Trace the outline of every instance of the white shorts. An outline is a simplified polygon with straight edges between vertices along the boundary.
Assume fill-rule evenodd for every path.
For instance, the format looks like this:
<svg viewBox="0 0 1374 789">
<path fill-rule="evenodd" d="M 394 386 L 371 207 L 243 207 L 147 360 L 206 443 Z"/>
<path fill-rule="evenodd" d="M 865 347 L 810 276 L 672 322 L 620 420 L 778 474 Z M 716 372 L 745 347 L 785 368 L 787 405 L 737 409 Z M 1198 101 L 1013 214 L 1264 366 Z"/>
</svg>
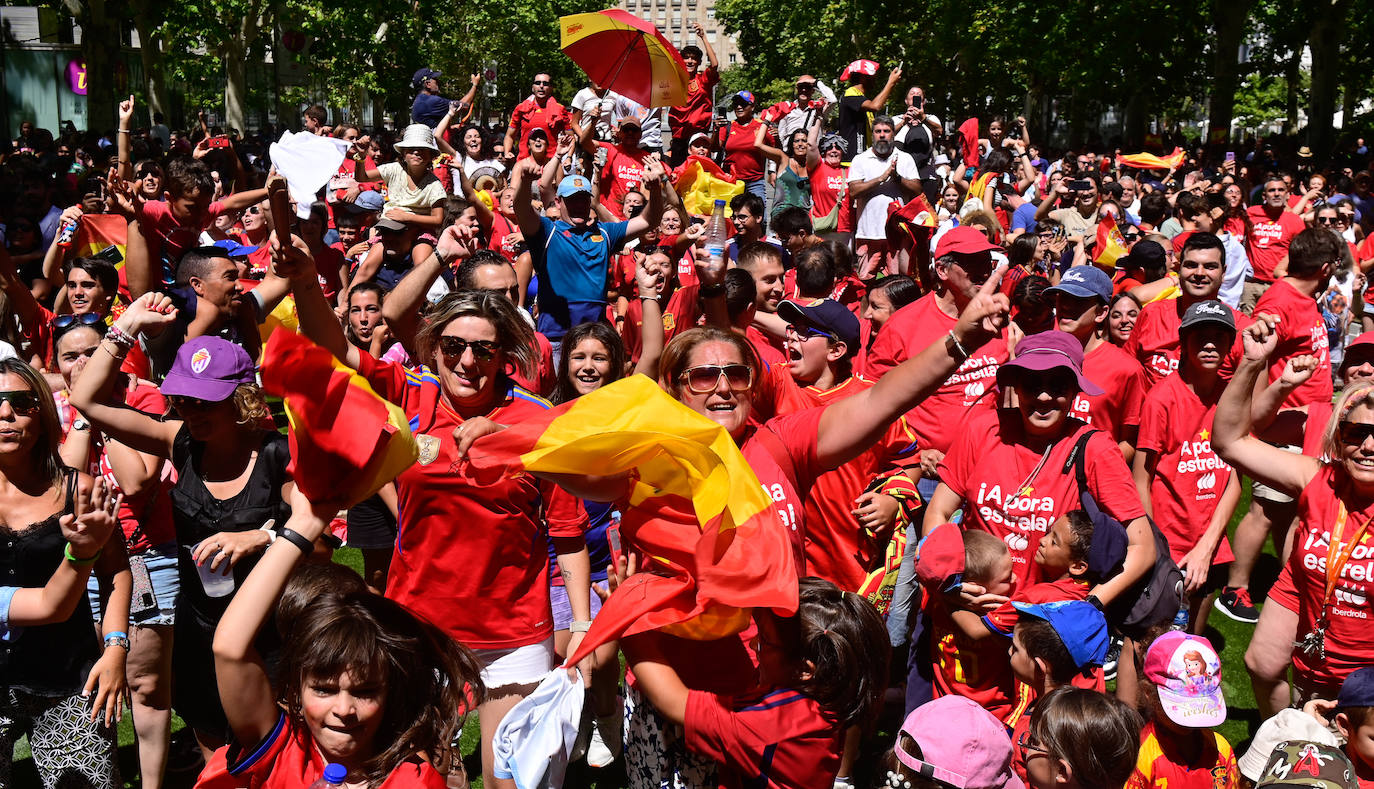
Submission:
<svg viewBox="0 0 1374 789">
<path fill-rule="evenodd" d="M 1294 502 L 1294 498 L 1285 493 L 1272 488 L 1257 480 L 1252 481 L 1252 498 L 1257 498 L 1272 502 L 1281 504 Z M 1286 445 L 1272 444 L 1278 448 L 1294 454 L 1301 454 L 1303 448 L 1298 445 Z"/>
<path fill-rule="evenodd" d="M 497 649 L 478 649 L 474 651 L 481 667 L 481 679 L 488 689 L 512 685 L 538 684 L 553 668 L 555 656 L 553 637 L 542 642 L 521 647 Z"/>
</svg>

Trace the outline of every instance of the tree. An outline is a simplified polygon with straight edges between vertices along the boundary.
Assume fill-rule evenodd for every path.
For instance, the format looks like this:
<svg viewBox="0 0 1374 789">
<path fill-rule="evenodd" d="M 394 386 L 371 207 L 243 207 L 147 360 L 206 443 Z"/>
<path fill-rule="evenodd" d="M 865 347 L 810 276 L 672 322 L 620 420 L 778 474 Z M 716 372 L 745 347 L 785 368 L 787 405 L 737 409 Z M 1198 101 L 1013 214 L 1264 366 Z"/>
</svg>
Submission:
<svg viewBox="0 0 1374 789">
<path fill-rule="evenodd" d="M 61 0 L 61 7 L 80 25 L 82 33 L 82 56 L 86 66 L 87 82 L 87 128 L 101 130 L 113 128 L 116 121 L 117 100 L 114 82 L 114 57 L 118 52 L 122 37 L 120 21 L 127 16 L 127 8 L 121 0 Z"/>
</svg>

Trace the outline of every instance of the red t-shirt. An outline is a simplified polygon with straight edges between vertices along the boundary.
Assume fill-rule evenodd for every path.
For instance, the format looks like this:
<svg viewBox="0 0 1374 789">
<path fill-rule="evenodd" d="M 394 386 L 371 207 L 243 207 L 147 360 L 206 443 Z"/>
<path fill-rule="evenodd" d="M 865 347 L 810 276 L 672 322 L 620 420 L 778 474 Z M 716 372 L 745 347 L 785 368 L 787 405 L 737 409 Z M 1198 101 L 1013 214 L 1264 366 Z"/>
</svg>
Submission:
<svg viewBox="0 0 1374 789">
<path fill-rule="evenodd" d="M 343 286 L 340 271 L 344 264 L 344 255 L 342 251 L 330 246 L 325 246 L 315 258 L 318 276 L 324 296 L 332 303 Z"/>
<path fill-rule="evenodd" d="M 228 745 L 217 749 L 197 780 L 196 789 L 306 789 L 322 777 L 326 762 L 305 726 L 292 720 L 286 713 L 282 712 L 274 729 L 265 738 L 250 749 L 237 745 Z M 447 781 L 429 763 L 416 760 L 401 763 L 380 785 L 378 789 L 444 789 Z"/>
<path fill-rule="evenodd" d="M 443 401 L 438 379 L 423 367 L 418 372 L 362 354 L 358 370 L 381 396 L 401 406 L 410 418 L 420 449 L 419 460 L 396 478 L 400 523 L 385 596 L 411 608 L 469 647 L 483 649 L 509 648 L 537 644 L 553 634 L 548 587 L 546 537 L 581 537 L 589 520 L 580 499 L 530 475 L 477 485 L 466 462 L 457 459 L 453 430 L 465 421 Z M 544 412 L 551 404 L 513 385 L 500 403 L 486 417 L 506 426 Z M 501 615 L 492 615 L 494 605 Z"/>
<path fill-rule="evenodd" d="M 1374 234 L 1369 234 L 1356 248 L 1356 261 L 1361 264 L 1374 258 Z"/>
<path fill-rule="evenodd" d="M 1210 440 L 1219 389 L 1205 404 L 1183 380 L 1178 372 L 1166 378 L 1150 391 L 1145 401 L 1137 446 L 1140 451 L 1150 450 L 1157 455 L 1156 471 L 1150 487 L 1154 519 L 1169 542 L 1172 557 L 1176 562 L 1192 549 L 1207 529 L 1234 470 L 1212 450 Z M 1228 563 L 1234 558 L 1227 539 L 1223 534 L 1212 564 Z"/>
<path fill-rule="evenodd" d="M 662 309 L 662 320 L 665 336 L 664 345 L 682 331 L 697 326 L 702 315 L 698 294 L 699 288 L 696 284 L 677 287 L 668 298 L 667 303 Z M 621 327 L 621 333 L 629 359 L 637 362 L 641 354 L 642 346 L 643 304 L 638 297 L 629 299 L 624 320 Z"/>
<path fill-rule="evenodd" d="M 969 358 L 931 395 L 906 415 L 915 432 L 921 449 L 933 449 L 948 452 L 961 430 L 966 410 L 995 388 L 996 369 L 1009 358 L 1005 337 L 998 337 L 972 352 Z M 865 376 L 876 381 L 890 369 L 922 352 L 933 343 L 940 341 L 955 327 L 957 320 L 940 309 L 935 294 L 931 293 L 896 311 L 883 326 L 868 351 Z"/>
<path fill-rule="evenodd" d="M 169 492 L 174 480 L 160 475 L 131 497 L 119 487 L 107 453 L 102 451 L 99 458 L 99 473 L 123 495 L 119 512 L 120 521 L 130 553 L 140 553 L 152 547 L 175 541 L 176 537 Z M 124 394 L 125 405 L 156 417 L 160 417 L 168 410 L 166 401 L 159 388 L 147 381 L 139 381 Z"/>
<path fill-rule="evenodd" d="M 143 233 L 148 242 L 150 255 L 154 264 L 164 258 L 175 266 L 185 252 L 197 246 L 200 233 L 211 225 L 225 210 L 223 202 L 218 201 L 211 203 L 205 216 L 203 226 L 195 227 L 182 225 L 173 214 L 167 202 L 159 201 L 146 201 L 140 208 L 138 219 Z"/>
<path fill-rule="evenodd" d="M 1189 237 L 1199 231 L 1193 230 L 1186 230 L 1175 236 L 1172 240 L 1172 248 L 1176 258 L 1181 259 L 1183 247 Z"/>
<path fill-rule="evenodd" d="M 601 184 L 609 184 L 609 190 L 602 198 L 609 208 L 619 216 L 623 216 L 623 200 L 626 194 L 641 188 L 643 180 L 643 166 L 650 152 L 638 148 L 630 149 L 623 146 L 599 143 L 607 152 L 606 163 L 601 173 Z"/>
<path fill-rule="evenodd" d="M 1023 445 L 1020 412 L 987 409 L 958 425 L 959 435 L 939 466 L 939 478 L 965 503 L 963 528 L 981 529 L 1002 538 L 1010 547 L 1018 588 L 1042 580 L 1033 556 L 1041 539 L 1056 520 L 1067 512 L 1080 508 L 1079 492 L 1074 472 L 1062 473 L 1069 455 L 1082 432 L 1092 428 L 1074 419 L 1065 428 L 1065 434 L 1045 454 Z M 1088 440 L 1085 453 L 1085 471 L 1094 499 L 1105 512 L 1125 524 L 1145 514 L 1120 449 L 1105 432 L 1098 431 Z"/>
<path fill-rule="evenodd" d="M 1270 359 L 1269 378 L 1271 383 L 1282 375 L 1286 361 L 1294 356 L 1311 355 L 1318 357 L 1318 366 L 1309 379 L 1292 392 L 1284 401 L 1283 407 L 1294 407 L 1313 402 L 1330 402 L 1333 396 L 1332 372 L 1329 351 L 1329 337 L 1317 303 L 1313 297 L 1304 295 L 1286 281 L 1279 280 L 1267 289 L 1253 309 L 1253 314 L 1268 313 L 1281 318 L 1275 329 L 1278 336 L 1278 344 Z"/>
<path fill-rule="evenodd" d="M 1374 663 L 1374 628 L 1369 627 L 1374 610 L 1369 598 L 1374 584 L 1374 528 L 1366 528 L 1341 571 L 1328 610 L 1324 660 L 1295 648 L 1292 657 L 1295 670 L 1305 679 L 1303 686 L 1317 693 L 1332 693 L 1321 698 L 1334 698 L 1347 674 Z M 1333 527 L 1339 516 L 1340 497 L 1355 499 L 1343 472 L 1334 465 L 1324 465 L 1298 498 L 1298 523 L 1293 533 L 1291 555 L 1269 595 L 1268 600 L 1298 614 L 1297 635 L 1299 641 L 1312 631 L 1323 609 L 1328 557 L 1336 553 L 1329 548 Z M 1347 544 L 1374 515 L 1374 501 L 1348 514 L 1342 536 L 1342 544 Z"/>
<path fill-rule="evenodd" d="M 1252 225 L 1250 234 L 1245 238 L 1245 249 L 1256 278 L 1264 280 L 1275 280 L 1275 269 L 1285 256 L 1292 238 L 1305 229 L 1305 224 L 1300 217 L 1286 210 L 1281 211 L 1277 219 L 1271 219 L 1263 205 L 1255 205 L 1246 210 Z"/>
<path fill-rule="evenodd" d="M 1244 244 L 1246 240 L 1246 231 L 1245 222 L 1243 218 L 1237 215 L 1228 215 L 1225 219 L 1222 225 L 1222 231 L 1230 234 L 1239 242 Z"/>
<path fill-rule="evenodd" d="M 1131 356 L 1110 342 L 1103 342 L 1084 356 L 1083 375 L 1104 390 L 1104 394 L 1095 396 L 1080 392 L 1075 396 L 1070 414 L 1106 432 L 1119 442 L 1126 440 L 1125 428 L 1138 427 L 1140 423 L 1141 404 L 1147 389 L 1144 373 L 1139 363 Z"/>
<path fill-rule="evenodd" d="M 776 341 L 752 325 L 745 330 L 745 336 L 766 365 L 785 365 L 789 362 L 780 347 L 782 341 Z"/>
<path fill-rule="evenodd" d="M 738 180 L 747 182 L 759 180 L 764 177 L 765 158 L 763 154 L 754 144 L 756 133 L 762 121 L 753 118 L 748 124 L 741 125 L 737 122 L 732 122 L 717 132 L 717 142 L 724 147 L 726 155 L 723 169 Z M 771 129 L 764 135 L 764 143 L 776 147 L 778 143 Z"/>
<path fill-rule="evenodd" d="M 1135 358 L 1143 369 L 1147 386 L 1153 386 L 1178 369 L 1180 357 L 1180 324 L 1185 306 L 1179 298 L 1148 303 L 1142 308 L 1135 326 L 1122 350 Z M 1235 344 L 1222 365 L 1223 376 L 1228 377 L 1240 360 L 1243 350 L 1240 334 L 1251 322 L 1250 318 L 1228 306 L 1237 325 L 1238 332 Z"/>
<path fill-rule="evenodd" d="M 524 158 L 528 156 L 527 139 L 533 129 L 540 128 L 545 130 L 552 144 L 559 136 L 553 127 L 566 128 L 570 123 L 570 116 L 566 108 L 550 95 L 542 106 L 535 98 L 531 97 L 520 103 L 512 110 L 510 126 L 514 132 L 519 145 L 517 158 Z"/>
<path fill-rule="evenodd" d="M 1001 638 L 990 636 L 975 640 L 966 636 L 955 624 L 943 599 L 932 592 L 927 610 L 931 619 L 931 658 L 934 664 L 933 679 L 934 698 L 955 695 L 970 699 L 1003 722 L 1012 715 L 1014 708 L 1015 678 L 1010 666 L 1007 642 Z"/>
<path fill-rule="evenodd" d="M 718 785 L 724 789 L 791 789 L 795 788 L 830 789 L 837 774 L 843 747 L 839 729 L 828 720 L 816 701 L 798 691 L 781 689 L 745 698 L 720 696 L 696 690 L 689 691 L 685 715 L 685 743 L 688 749 L 718 763 Z"/>
<path fill-rule="evenodd" d="M 713 100 L 712 91 L 719 82 L 719 72 L 717 67 L 713 65 L 701 70 L 687 81 L 687 101 L 682 105 L 671 107 L 669 111 L 669 119 L 673 138 L 688 139 L 695 133 L 709 131 L 713 115 Z"/>
<path fill-rule="evenodd" d="M 543 333 L 535 332 L 535 340 L 539 355 L 533 375 L 527 377 L 517 371 L 513 372 L 511 376 L 515 383 L 529 392 L 545 397 L 552 393 L 557 384 L 557 373 L 554 363 L 551 343 Z"/>
<path fill-rule="evenodd" d="M 806 528 L 802 539 L 806 573 L 833 582 L 843 590 L 857 591 L 883 555 L 866 537 L 852 513 L 855 501 L 877 474 L 914 455 L 916 450 L 916 437 L 903 418 L 891 425 L 879 442 L 857 458 L 819 476 L 812 487 L 804 507 Z M 820 390 L 813 386 L 793 388 L 800 401 L 811 407 L 827 405 L 871 388 L 874 383 L 854 375 L 829 390 Z"/>
<path fill-rule="evenodd" d="M 1334 403 L 1328 402 L 1314 402 L 1308 404 L 1306 417 L 1304 423 L 1302 454 L 1312 457 L 1321 458 L 1325 455 L 1325 430 L 1334 411 Z"/>
<path fill-rule="evenodd" d="M 828 216 L 841 196 L 846 193 L 848 181 L 848 168 L 841 166 L 832 166 L 821 160 L 810 172 L 809 179 L 813 204 L 811 214 L 814 219 Z"/>
<path fill-rule="evenodd" d="M 1177 741 L 1166 730 L 1162 733 L 1152 721 L 1141 731 L 1141 742 L 1135 770 L 1123 789 L 1238 789 L 1241 777 L 1236 758 L 1230 745 L 1221 734 L 1209 731 L 1201 732 L 1204 744 L 1201 754 L 1190 764 Z"/>
<path fill-rule="evenodd" d="M 824 472 L 817 455 L 819 422 L 824 409 L 818 407 L 776 417 L 751 432 L 741 445 L 742 454 L 769 497 L 782 524 L 788 531 L 793 544 L 799 575 L 805 575 L 805 561 L 802 549 L 802 538 L 805 533 L 805 506 L 808 495 L 817 478 Z"/>
</svg>

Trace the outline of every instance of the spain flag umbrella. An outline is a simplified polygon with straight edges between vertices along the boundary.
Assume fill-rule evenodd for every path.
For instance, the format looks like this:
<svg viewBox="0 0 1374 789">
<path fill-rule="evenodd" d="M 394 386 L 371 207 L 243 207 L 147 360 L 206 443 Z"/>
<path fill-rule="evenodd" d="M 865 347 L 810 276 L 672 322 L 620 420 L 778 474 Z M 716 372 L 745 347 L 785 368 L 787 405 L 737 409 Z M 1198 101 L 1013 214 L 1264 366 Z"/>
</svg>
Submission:
<svg viewBox="0 0 1374 789">
<path fill-rule="evenodd" d="M 612 90 L 647 107 L 676 106 L 686 102 L 688 77 L 680 54 L 651 23 L 619 9 L 607 9 L 602 11 L 560 17 L 560 47 L 587 75 L 590 80 L 601 87 Z"/>
</svg>

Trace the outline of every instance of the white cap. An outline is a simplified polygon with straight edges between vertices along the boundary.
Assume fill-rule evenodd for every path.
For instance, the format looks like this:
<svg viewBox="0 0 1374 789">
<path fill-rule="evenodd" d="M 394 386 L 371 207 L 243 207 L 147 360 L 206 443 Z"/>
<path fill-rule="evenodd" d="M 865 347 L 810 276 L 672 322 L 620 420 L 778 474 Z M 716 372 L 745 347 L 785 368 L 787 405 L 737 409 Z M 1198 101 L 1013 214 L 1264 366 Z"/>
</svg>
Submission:
<svg viewBox="0 0 1374 789">
<path fill-rule="evenodd" d="M 1248 750 L 1238 761 L 1240 772 L 1252 781 L 1258 782 L 1276 746 L 1283 741 L 1305 741 L 1339 747 L 1339 742 L 1333 733 L 1314 717 L 1298 709 L 1288 708 L 1282 710 L 1259 727 Z"/>
</svg>

